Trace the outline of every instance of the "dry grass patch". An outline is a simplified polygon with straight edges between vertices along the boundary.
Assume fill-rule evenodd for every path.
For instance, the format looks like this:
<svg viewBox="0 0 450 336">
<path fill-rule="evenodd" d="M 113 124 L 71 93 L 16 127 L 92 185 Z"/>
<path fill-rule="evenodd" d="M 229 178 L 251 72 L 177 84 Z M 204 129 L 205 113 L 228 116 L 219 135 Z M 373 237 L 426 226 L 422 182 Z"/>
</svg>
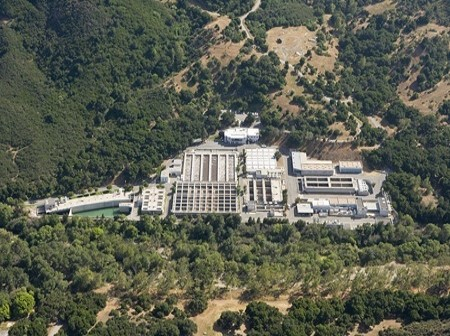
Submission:
<svg viewBox="0 0 450 336">
<path fill-rule="evenodd" d="M 98 288 L 93 290 L 94 293 L 99 294 L 107 294 L 113 287 L 113 285 L 109 283 L 107 283 L 101 287 Z"/>
<path fill-rule="evenodd" d="M 227 16 L 220 16 L 219 14 L 211 12 L 208 12 L 208 14 L 214 18 L 214 20 L 207 24 L 204 28 L 205 29 L 211 29 L 215 30 L 217 25 L 219 27 L 219 31 L 221 32 L 228 26 L 231 21 L 231 19 Z"/>
<path fill-rule="evenodd" d="M 394 9 L 396 6 L 394 0 L 385 0 L 385 1 L 375 4 L 366 6 L 365 9 L 367 11 L 372 15 L 378 15 L 388 10 Z"/>
<path fill-rule="evenodd" d="M 280 106 L 282 108 L 283 112 L 287 110 L 290 114 L 294 115 L 298 114 L 299 110 L 299 107 L 295 105 L 290 103 L 292 99 L 292 97 L 286 96 L 285 91 L 282 91 L 282 94 L 272 94 L 271 97 L 273 100 L 273 105 L 276 107 Z M 287 93 L 290 90 L 286 90 Z"/>
<path fill-rule="evenodd" d="M 109 298 L 106 303 L 106 305 L 104 309 L 97 313 L 96 322 L 97 323 L 101 322 L 105 323 L 110 319 L 110 315 L 111 311 L 118 309 L 120 307 L 119 300 L 118 298 Z"/>
<path fill-rule="evenodd" d="M 384 320 L 379 324 L 375 326 L 369 331 L 365 333 L 358 332 L 358 327 L 357 325 L 353 331 L 348 334 L 351 336 L 361 335 L 364 336 L 378 336 L 380 331 L 385 330 L 389 328 L 396 329 L 400 329 L 402 325 L 401 323 L 395 320 Z"/>
<path fill-rule="evenodd" d="M 319 73 L 324 73 L 327 71 L 332 72 L 334 69 L 336 61 L 338 57 L 338 50 L 337 48 L 339 43 L 337 38 L 333 38 L 328 45 L 328 48 L 326 52 L 327 55 L 318 55 L 314 53 L 309 63 L 317 69 Z"/>
<path fill-rule="evenodd" d="M 442 35 L 450 32 L 450 28 L 431 23 L 421 27 L 420 27 L 413 32 L 400 38 L 396 43 L 408 46 L 417 45 L 414 51 L 411 63 L 407 71 L 409 73 L 409 77 L 404 82 L 400 83 L 397 89 L 397 92 L 402 101 L 408 106 L 418 109 L 423 114 L 435 114 L 443 101 L 450 98 L 450 80 L 448 77 L 439 82 L 432 88 L 423 92 L 419 93 L 417 99 L 411 99 L 411 98 L 415 92 L 414 89 L 416 84 L 417 78 L 422 68 L 418 66 L 420 63 L 420 57 L 424 54 L 424 50 L 419 45 L 424 38 L 431 38 L 438 35 Z"/>
<path fill-rule="evenodd" d="M 236 290 L 228 293 L 222 298 L 220 298 L 209 301 L 207 309 L 202 313 L 190 319 L 197 325 L 198 329 L 196 335 L 200 336 L 207 335 L 222 335 L 222 333 L 214 331 L 213 328 L 215 322 L 220 316 L 223 311 L 234 311 L 245 310 L 248 302 L 242 302 L 239 298 L 242 293 L 242 290 Z M 285 295 L 278 298 L 263 298 L 257 301 L 262 301 L 280 310 L 281 313 L 285 314 L 291 305 L 289 302 L 289 296 Z"/>
<path fill-rule="evenodd" d="M 216 43 L 209 47 L 204 56 L 202 56 L 199 60 L 202 66 L 206 67 L 208 63 L 212 58 L 216 58 L 220 62 L 221 66 L 226 66 L 239 55 L 240 51 L 244 44 L 245 40 L 238 43 L 234 43 L 230 41 L 224 41 L 222 33 L 231 21 L 231 19 L 227 16 L 221 16 L 217 13 L 207 12 L 215 19 L 207 25 L 206 24 L 205 29 L 213 30 L 214 34 L 212 38 Z M 188 66 L 175 75 L 165 83 L 166 86 L 173 86 L 178 93 L 183 89 L 196 92 L 197 88 L 197 85 L 189 86 L 185 80 L 185 76 L 191 66 Z"/>
<path fill-rule="evenodd" d="M 397 127 L 395 127 L 393 128 L 384 123 L 383 122 L 381 117 L 377 116 L 369 116 L 367 118 L 371 127 L 375 128 L 379 128 L 383 129 L 387 132 L 388 136 L 394 136 L 397 131 Z"/>
<path fill-rule="evenodd" d="M 231 60 L 236 58 L 239 54 L 240 50 L 243 46 L 245 42 L 245 40 L 238 43 L 234 43 L 230 41 L 229 42 L 221 41 L 215 45 L 211 46 L 208 50 L 206 55 L 201 58 L 201 62 L 205 67 L 210 58 L 214 57 L 218 59 L 222 66 L 227 66 Z"/>
<path fill-rule="evenodd" d="M 440 25 L 433 23 L 429 23 L 426 25 L 418 27 L 413 31 L 406 35 L 400 37 L 397 41 L 397 46 L 402 42 L 407 45 L 410 45 L 415 42 L 420 43 L 425 37 L 430 38 L 450 32 L 450 27 Z"/>
<path fill-rule="evenodd" d="M 299 149 L 308 153 L 310 157 L 313 157 L 322 160 L 331 160 L 335 162 L 342 160 L 362 160 L 361 151 L 357 148 L 354 147 L 349 143 L 329 142 L 319 141 L 311 141 L 305 146 Z"/>
<path fill-rule="evenodd" d="M 316 32 L 310 31 L 304 26 L 297 27 L 292 27 L 286 28 L 278 27 L 268 30 L 266 40 L 269 47 L 269 51 L 274 51 L 279 57 L 281 62 L 283 63 L 287 61 L 291 64 L 295 64 L 299 62 L 300 58 L 306 54 L 306 52 L 316 46 Z"/>
<path fill-rule="evenodd" d="M 414 82 L 417 77 L 417 74 L 414 74 L 409 80 L 405 82 L 400 84 L 398 89 L 398 93 L 403 102 L 408 106 L 413 107 L 417 109 L 423 114 L 432 114 L 436 113 L 438 109 L 442 102 L 450 98 L 450 80 L 444 80 L 440 82 L 433 88 L 424 92 L 420 93 L 418 98 L 413 100 L 410 99 L 413 93 L 411 86 Z"/>
<path fill-rule="evenodd" d="M 316 32 L 309 30 L 304 26 L 286 28 L 278 27 L 271 29 L 267 32 L 267 43 L 269 47 L 269 51 L 274 51 L 278 56 L 283 64 L 287 61 L 292 65 L 297 64 L 300 60 L 306 54 L 308 50 L 312 50 L 316 45 Z M 334 37 L 328 45 L 327 55 L 320 56 L 314 53 L 312 55 L 308 62 L 317 69 L 319 73 L 323 73 L 326 71 L 333 71 L 338 54 L 337 48 L 338 42 Z"/>
<path fill-rule="evenodd" d="M 351 137 L 349 130 L 346 129 L 345 124 L 344 122 L 336 122 L 330 126 L 329 125 L 329 129 L 333 131 L 337 130 L 340 131 L 341 135 L 339 135 L 335 140 L 342 141 L 346 140 Z"/>
<path fill-rule="evenodd" d="M 421 204 L 432 209 L 438 208 L 437 207 L 439 202 L 438 201 L 437 197 L 431 192 L 427 192 L 427 189 L 425 188 L 419 188 L 419 191 L 421 195 Z"/>
</svg>

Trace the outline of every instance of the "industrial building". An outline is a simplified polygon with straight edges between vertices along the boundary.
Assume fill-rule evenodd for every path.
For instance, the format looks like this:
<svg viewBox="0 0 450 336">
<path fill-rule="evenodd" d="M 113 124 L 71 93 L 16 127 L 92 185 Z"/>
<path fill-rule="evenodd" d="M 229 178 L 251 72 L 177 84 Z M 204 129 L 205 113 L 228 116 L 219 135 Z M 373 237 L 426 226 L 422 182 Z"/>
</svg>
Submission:
<svg viewBox="0 0 450 336">
<path fill-rule="evenodd" d="M 358 174 L 362 173 L 363 169 L 362 164 L 360 161 L 339 161 L 339 172 L 343 174 L 347 173 L 348 174 Z"/>
<path fill-rule="evenodd" d="M 238 151 L 236 150 L 225 149 L 227 150 L 212 150 L 202 149 L 200 150 L 194 150 L 186 152 L 184 156 L 183 173 L 183 181 L 196 182 L 202 181 L 203 182 L 235 182 L 237 179 L 236 172 Z"/>
<path fill-rule="evenodd" d="M 311 216 L 314 214 L 314 210 L 311 203 L 297 203 L 296 206 L 295 210 L 295 214 L 298 216 Z"/>
<path fill-rule="evenodd" d="M 388 217 L 391 211 L 391 207 L 389 202 L 387 198 L 385 197 L 381 197 L 377 198 L 377 209 L 381 217 Z"/>
<path fill-rule="evenodd" d="M 372 200 L 365 200 L 360 197 L 332 197 L 328 198 L 318 198 L 303 200 L 300 203 L 296 204 L 296 216 L 311 216 L 315 213 L 324 216 L 350 217 L 357 218 L 365 218 L 372 214 L 371 216 L 388 217 L 391 211 L 390 205 L 386 197 L 382 197 Z"/>
<path fill-rule="evenodd" d="M 245 152 L 245 157 L 246 169 L 247 173 L 252 175 L 256 178 L 281 178 L 283 173 L 283 169 L 277 166 L 277 161 L 275 155 L 277 150 L 273 148 L 258 148 L 254 149 L 247 149 Z"/>
<path fill-rule="evenodd" d="M 317 194 L 347 194 L 351 195 L 356 194 L 361 196 L 365 196 L 369 195 L 369 187 L 364 180 L 356 179 L 352 177 L 343 177 L 333 176 L 329 177 L 317 176 L 306 176 L 301 179 L 301 187 L 302 191 L 306 193 Z"/>
<path fill-rule="evenodd" d="M 170 174 L 169 169 L 165 168 L 167 169 L 162 170 L 160 173 L 160 177 L 159 179 L 160 183 L 168 183 L 169 181 Z"/>
<path fill-rule="evenodd" d="M 172 212 L 177 215 L 186 214 L 219 213 L 234 213 L 238 212 L 237 192 L 235 183 L 225 182 L 217 182 L 213 183 L 205 182 L 177 182 L 173 199 Z"/>
<path fill-rule="evenodd" d="M 324 160 L 316 160 L 307 158 L 306 153 L 293 151 L 291 153 L 293 173 L 299 176 L 330 176 L 334 175 L 335 169 L 333 165 L 332 161 Z"/>
<path fill-rule="evenodd" d="M 148 188 L 143 190 L 142 195 L 141 214 L 161 214 L 164 212 L 165 202 L 165 192 L 164 188 L 159 188 L 155 185 L 153 185 Z"/>
<path fill-rule="evenodd" d="M 182 160 L 180 159 L 173 159 L 168 169 L 168 172 L 169 176 L 174 177 L 180 177 L 182 173 Z"/>
<path fill-rule="evenodd" d="M 250 179 L 248 182 L 246 198 L 247 212 L 264 211 L 276 209 L 282 209 L 283 205 L 282 204 L 283 199 L 282 190 L 281 179 Z"/>
<path fill-rule="evenodd" d="M 121 209 L 127 208 L 129 211 L 132 206 L 134 197 L 131 192 L 125 192 L 120 188 L 116 192 L 112 193 L 88 196 L 87 197 L 70 199 L 66 197 L 62 197 L 58 199 L 51 199 L 45 201 L 44 208 L 45 214 L 61 214 L 68 213 L 70 216 L 77 213 L 87 211 L 112 207 L 121 207 Z"/>
<path fill-rule="evenodd" d="M 249 143 L 254 143 L 259 141 L 260 134 L 259 129 L 253 128 L 232 128 L 224 131 L 224 137 L 223 139 L 226 144 L 237 145 L 243 145 Z"/>
<path fill-rule="evenodd" d="M 236 169 L 238 162 L 238 151 L 234 149 L 197 149 L 185 152 L 183 164 L 183 170 L 182 179 L 176 182 L 172 206 L 172 212 L 177 215 L 188 214 L 215 213 L 234 213 L 238 211 L 237 192 L 237 174 Z"/>
</svg>

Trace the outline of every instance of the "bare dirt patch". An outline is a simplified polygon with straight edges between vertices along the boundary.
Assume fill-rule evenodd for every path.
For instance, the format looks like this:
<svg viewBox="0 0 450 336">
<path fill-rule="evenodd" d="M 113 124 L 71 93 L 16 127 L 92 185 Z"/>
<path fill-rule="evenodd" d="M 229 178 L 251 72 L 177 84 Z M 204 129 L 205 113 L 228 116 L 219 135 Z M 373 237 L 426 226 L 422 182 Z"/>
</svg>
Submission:
<svg viewBox="0 0 450 336">
<path fill-rule="evenodd" d="M 242 41 L 238 43 L 234 43 L 230 41 L 228 42 L 222 41 L 217 44 L 209 48 L 207 55 L 203 56 L 201 59 L 202 64 L 205 66 L 210 58 L 214 57 L 218 59 L 222 66 L 227 66 L 231 60 L 237 57 L 239 53 L 245 42 L 246 41 Z"/>
<path fill-rule="evenodd" d="M 419 188 L 419 192 L 421 193 L 421 204 L 432 209 L 438 208 L 437 207 L 439 202 L 435 195 L 431 192 L 428 193 L 426 188 Z"/>
<path fill-rule="evenodd" d="M 341 135 L 339 135 L 335 140 L 342 141 L 349 139 L 351 135 L 350 134 L 349 130 L 346 129 L 345 124 L 344 122 L 335 122 L 334 124 L 329 127 L 329 129 L 333 131 L 336 130 L 340 131 Z"/>
<path fill-rule="evenodd" d="M 433 88 L 422 93 L 420 93 L 418 98 L 413 100 L 410 99 L 413 93 L 410 87 L 417 77 L 417 73 L 405 82 L 400 84 L 398 89 L 398 93 L 403 102 L 408 106 L 413 107 L 417 109 L 423 114 L 432 114 L 436 113 L 438 109 L 442 102 L 450 98 L 450 80 L 445 80 L 440 82 Z"/>
<path fill-rule="evenodd" d="M 57 325 L 53 325 L 47 328 L 47 334 L 48 332 L 47 336 L 55 336 L 63 326 L 64 325 L 58 324 Z"/>
<path fill-rule="evenodd" d="M 288 96 L 291 92 L 295 95 L 303 95 L 303 88 L 296 84 L 298 76 L 303 75 L 294 71 L 294 65 L 298 64 L 301 58 L 304 57 L 309 50 L 313 50 L 317 46 L 316 37 L 316 31 L 310 31 L 305 26 L 289 27 L 288 28 L 278 27 L 268 30 L 266 40 L 269 47 L 269 51 L 275 52 L 278 56 L 283 67 L 285 62 L 289 63 L 289 70 L 286 76 L 286 85 L 282 91 L 272 94 L 271 97 L 274 101 L 274 106 L 279 106 L 284 110 L 294 115 L 301 111 L 297 106 L 290 104 L 292 96 Z M 314 51 L 307 61 L 308 64 L 314 67 L 317 71 L 315 75 L 308 74 L 304 75 L 311 79 L 315 79 L 319 73 L 323 73 L 326 71 L 333 71 L 338 54 L 337 46 L 339 42 L 334 38 L 329 42 L 327 42 L 327 52 L 323 55 L 317 55 Z"/>
<path fill-rule="evenodd" d="M 362 160 L 361 151 L 357 148 L 353 146 L 349 143 L 331 142 L 319 141 L 310 141 L 307 145 L 302 147 L 300 151 L 306 151 L 310 157 L 313 157 L 322 160 L 331 160 L 335 162 L 343 160 Z"/>
<path fill-rule="evenodd" d="M 385 1 L 375 4 L 366 6 L 365 9 L 366 10 L 372 15 L 378 15 L 388 10 L 394 9 L 396 5 L 394 1 L 392 0 L 385 0 Z"/>
<path fill-rule="evenodd" d="M 418 27 L 413 31 L 406 35 L 400 37 L 397 43 L 402 42 L 409 44 L 413 43 L 414 41 L 421 42 L 425 37 L 430 38 L 440 35 L 444 34 L 450 31 L 450 27 L 440 25 L 433 23 L 429 23 L 426 25 Z"/>
<path fill-rule="evenodd" d="M 316 32 L 310 31 L 304 26 L 300 26 L 298 27 L 291 27 L 287 28 L 277 27 L 267 31 L 267 43 L 269 47 L 269 51 L 274 51 L 279 57 L 282 63 L 287 61 L 291 64 L 296 64 L 306 52 L 316 46 Z"/>
<path fill-rule="evenodd" d="M 112 311 L 119 308 L 120 306 L 120 302 L 118 298 L 116 297 L 108 297 L 105 307 L 100 311 L 97 313 L 96 322 L 94 326 L 91 329 L 95 327 L 95 325 L 99 323 L 99 322 L 106 323 L 110 318 L 109 314 L 110 316 L 111 311 Z M 109 283 L 106 283 L 105 285 L 94 290 L 93 292 L 99 294 L 107 294 L 113 289 L 113 285 Z"/>
<path fill-rule="evenodd" d="M 119 299 L 117 298 L 109 298 L 106 303 L 106 305 L 104 309 L 97 313 L 96 323 L 102 322 L 105 323 L 109 320 L 111 311 L 119 308 L 120 304 L 119 303 Z"/>
<path fill-rule="evenodd" d="M 305 26 L 300 26 L 296 27 L 287 27 L 289 28 L 278 27 L 271 29 L 267 32 L 267 43 L 269 47 L 269 51 L 274 51 L 283 63 L 287 61 L 292 65 L 297 64 L 300 60 L 306 54 L 308 50 L 312 50 L 316 45 L 316 32 L 308 30 Z M 318 55 L 312 52 L 312 57 L 307 61 L 321 73 L 327 71 L 332 71 L 338 55 L 337 45 L 338 45 L 337 39 L 332 39 L 328 46 L 327 55 Z"/>
<path fill-rule="evenodd" d="M 288 111 L 289 113 L 294 115 L 298 113 L 299 109 L 299 107 L 295 105 L 290 103 L 291 101 L 291 97 L 287 96 L 285 95 L 283 91 L 281 95 L 272 95 L 274 104 L 274 106 L 278 107 L 279 106 L 281 107 L 283 111 Z"/>
<path fill-rule="evenodd" d="M 375 326 L 369 331 L 365 333 L 361 333 L 357 331 L 357 327 L 348 335 L 353 336 L 360 335 L 367 336 L 376 336 L 378 335 L 380 331 L 385 330 L 389 328 L 396 329 L 400 329 L 402 325 L 401 324 L 401 323 L 395 320 L 384 320 L 379 324 Z"/>
<path fill-rule="evenodd" d="M 214 29 L 214 31 L 217 25 L 219 28 L 218 30 L 221 32 L 228 26 L 231 21 L 231 19 L 227 16 L 220 16 L 219 14 L 215 13 L 208 12 L 208 14 L 214 18 L 214 20 L 207 24 L 204 28 L 205 29 Z"/>
<path fill-rule="evenodd" d="M 245 42 L 244 40 L 238 43 L 234 43 L 230 41 L 225 41 L 222 34 L 223 30 L 227 27 L 231 20 L 228 16 L 221 16 L 216 13 L 207 12 L 216 19 L 204 27 L 210 30 L 214 32 L 212 40 L 216 42 L 213 45 L 209 47 L 204 56 L 202 56 L 199 60 L 204 67 L 206 67 L 208 63 L 212 58 L 216 58 L 220 62 L 221 66 L 227 66 L 231 60 L 236 58 L 238 55 Z M 174 87 L 177 92 L 180 92 L 182 89 L 194 92 L 197 90 L 197 85 L 189 86 L 185 78 L 185 77 L 190 67 L 190 65 L 175 75 L 165 83 L 166 85 Z"/>
<path fill-rule="evenodd" d="M 113 285 L 109 283 L 107 283 L 101 287 L 98 288 L 92 291 L 95 293 L 98 294 L 107 294 L 113 287 Z"/>
<path fill-rule="evenodd" d="M 426 91 L 419 93 L 417 98 L 412 100 L 411 98 L 415 92 L 414 89 L 417 78 L 421 71 L 420 62 L 420 58 L 425 52 L 420 46 L 421 41 L 425 38 L 431 38 L 439 35 L 443 35 L 450 32 L 450 28 L 432 23 L 418 28 L 412 32 L 399 38 L 396 45 L 411 46 L 415 48 L 410 66 L 407 70 L 409 77 L 404 82 L 400 83 L 397 89 L 397 93 L 405 104 L 411 107 L 417 108 L 422 114 L 432 114 L 436 112 L 443 101 L 450 98 L 450 79 L 447 77 L 435 85 L 435 87 Z"/>
<path fill-rule="evenodd" d="M 368 119 L 370 125 L 375 128 L 380 128 L 386 130 L 388 136 L 393 136 L 397 132 L 397 128 L 395 127 L 393 128 L 383 123 L 382 118 L 378 116 L 369 116 Z"/>
<path fill-rule="evenodd" d="M 319 73 L 324 73 L 327 71 L 332 72 L 334 69 L 336 61 L 338 57 L 338 51 L 337 47 L 339 43 L 337 39 L 334 37 L 328 45 L 328 48 L 325 55 L 318 55 L 314 53 L 309 62 L 313 66 L 316 68 Z"/>
<path fill-rule="evenodd" d="M 433 209 L 437 208 L 438 204 L 438 200 L 437 200 L 436 196 L 430 193 L 429 195 L 423 196 L 422 195 L 421 203 L 424 205 Z"/>
<path fill-rule="evenodd" d="M 198 326 L 198 331 L 196 335 L 200 336 L 207 335 L 222 335 L 222 333 L 214 331 L 213 328 L 214 322 L 219 318 L 221 313 L 228 310 L 233 311 L 245 310 L 248 302 L 244 302 L 238 299 L 242 292 L 240 291 L 232 291 L 226 295 L 226 297 L 220 299 L 216 299 L 209 302 L 207 310 L 191 319 Z M 282 313 L 286 313 L 290 305 L 288 296 L 282 296 L 276 299 L 271 298 L 267 298 L 259 300 L 265 302 L 269 305 L 278 308 Z"/>
</svg>

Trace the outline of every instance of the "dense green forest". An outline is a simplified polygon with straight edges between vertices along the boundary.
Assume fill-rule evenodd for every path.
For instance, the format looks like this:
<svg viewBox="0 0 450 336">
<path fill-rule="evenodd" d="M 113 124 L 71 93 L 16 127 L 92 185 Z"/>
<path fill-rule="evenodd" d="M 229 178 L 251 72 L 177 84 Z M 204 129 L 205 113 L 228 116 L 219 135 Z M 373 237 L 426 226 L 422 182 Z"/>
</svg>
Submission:
<svg viewBox="0 0 450 336">
<path fill-rule="evenodd" d="M 235 15 L 241 15 L 250 10 L 254 2 L 253 0 L 198 0 L 194 2 L 199 4 L 205 8 L 211 11 L 228 14 Z"/>
<path fill-rule="evenodd" d="M 145 178 L 162 159 L 179 151 L 190 143 L 190 139 L 204 135 L 203 116 L 197 111 L 183 107 L 175 108 L 179 102 L 174 93 L 161 87 L 161 83 L 169 74 L 180 69 L 200 54 L 203 46 L 208 39 L 208 31 L 200 29 L 211 19 L 196 7 L 186 6 L 171 7 L 155 1 L 146 2 L 139 0 L 123 3 L 119 1 L 94 1 L 74 2 L 69 6 L 59 1 L 32 2 L 21 0 L 0 2 L 0 18 L 5 22 L 0 28 L 2 51 L 0 56 L 1 86 L 1 111 L 0 136 L 2 172 L 0 178 L 2 200 L 9 196 L 24 198 L 81 190 L 87 186 L 105 184 L 122 170 L 126 181 L 131 181 L 137 178 Z M 178 118 L 173 118 L 176 109 Z"/>
<path fill-rule="evenodd" d="M 364 291 L 379 291 L 387 288 L 407 290 L 413 287 L 427 292 L 429 296 L 398 295 L 421 308 L 408 308 L 406 303 L 401 310 L 392 311 L 367 303 L 371 296 L 358 298 L 368 307 L 358 314 L 348 311 L 349 317 L 338 320 L 332 330 L 343 330 L 358 322 L 369 326 L 388 316 L 399 318 L 408 322 L 449 317 L 438 296 L 449 291 L 450 278 L 446 269 L 450 247 L 450 228 L 448 224 L 440 228 L 432 223 L 422 230 L 407 216 L 397 225 L 368 225 L 352 231 L 318 225 L 306 225 L 301 220 L 293 225 L 283 221 L 253 221 L 244 224 L 238 216 L 208 216 L 183 219 L 179 224 L 172 218 L 162 219 L 145 216 L 141 222 L 129 222 L 119 217 L 115 219 L 63 218 L 53 216 L 32 220 L 26 217 L 20 205 L 13 206 L 0 204 L 0 282 L 2 286 L 0 297 L 0 321 L 10 319 L 18 321 L 11 331 L 11 335 L 23 335 L 20 330 L 40 330 L 49 323 L 58 322 L 64 325 L 64 335 L 83 335 L 94 325 L 96 313 L 104 307 L 108 296 L 104 294 L 92 294 L 93 290 L 107 283 L 113 285 L 108 295 L 120 299 L 120 307 L 112 313 L 112 318 L 106 325 L 98 324 L 90 333 L 94 335 L 117 335 L 123 330 L 129 330 L 130 335 L 162 335 L 162 329 L 169 335 L 192 335 L 197 328 L 186 318 L 206 310 L 208 300 L 220 296 L 224 289 L 216 287 L 218 279 L 230 288 L 237 287 L 246 288 L 242 299 L 250 300 L 287 291 L 295 285 L 305 295 L 312 297 L 340 296 L 348 292 L 358 294 Z M 324 318 L 312 316 L 302 321 L 298 312 L 295 325 L 308 331 L 313 320 Z M 337 304 L 332 310 L 338 312 L 344 302 L 323 300 L 315 303 L 319 305 Z M 392 270 L 384 265 L 392 261 L 409 266 Z M 25 335 L 42 335 L 37 331 L 28 331 Z M 293 311 L 297 309 L 295 295 L 293 291 Z M 258 330 L 253 321 L 246 328 Z M 351 273 L 355 275 L 354 281 L 347 280 Z M 183 302 L 183 309 L 176 308 L 178 302 Z M 428 268 L 425 262 L 440 267 Z M 142 321 L 138 326 L 129 319 Z M 273 322 L 277 324 L 282 321 L 278 318 Z M 262 307 L 260 312 L 254 314 L 265 314 Z M 385 300 L 400 300 L 394 297 Z"/>
</svg>

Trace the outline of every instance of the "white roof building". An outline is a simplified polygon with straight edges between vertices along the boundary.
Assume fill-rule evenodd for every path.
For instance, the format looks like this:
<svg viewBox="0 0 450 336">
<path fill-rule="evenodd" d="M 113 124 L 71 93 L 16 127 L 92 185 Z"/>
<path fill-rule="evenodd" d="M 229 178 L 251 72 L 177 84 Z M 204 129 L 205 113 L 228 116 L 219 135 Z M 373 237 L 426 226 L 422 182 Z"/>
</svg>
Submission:
<svg viewBox="0 0 450 336">
<path fill-rule="evenodd" d="M 361 179 L 357 179 L 358 192 L 357 190 L 358 195 L 362 196 L 366 196 L 369 195 L 370 191 L 369 190 L 369 186 L 366 182 L 366 181 Z"/>
<path fill-rule="evenodd" d="M 306 154 L 307 153 L 293 151 L 291 154 L 292 162 L 292 166 L 294 174 L 305 176 L 332 176 L 334 173 L 334 167 L 332 161 L 326 160 L 321 160 L 309 159 Z"/>
<path fill-rule="evenodd" d="M 312 215 L 314 212 L 311 203 L 297 203 L 296 206 L 296 211 L 297 215 L 301 216 L 306 215 Z"/>
<path fill-rule="evenodd" d="M 155 184 L 146 189 L 142 191 L 142 201 L 141 212 L 144 214 L 161 214 L 164 212 L 165 202 L 165 189 L 161 188 L 157 188 Z"/>
<path fill-rule="evenodd" d="M 339 161 L 339 172 L 342 173 L 353 173 L 357 174 L 362 173 L 363 168 L 362 165 L 361 161 Z"/>
<path fill-rule="evenodd" d="M 273 169 L 277 167 L 277 162 L 275 157 L 276 149 L 272 148 L 259 148 L 255 149 L 248 149 L 245 151 L 246 155 L 246 163 L 247 171 L 253 171 L 261 169 Z"/>
<path fill-rule="evenodd" d="M 248 149 L 245 151 L 246 157 L 246 169 L 249 174 L 252 174 L 259 178 L 281 178 L 284 169 L 277 167 L 277 161 L 275 157 L 276 149 L 272 148 L 257 148 L 255 149 Z"/>
<path fill-rule="evenodd" d="M 253 128 L 232 128 L 224 131 L 224 142 L 230 144 L 236 145 L 240 145 L 245 144 L 249 142 L 251 143 L 256 142 L 259 140 L 260 133 L 259 129 Z"/>
<path fill-rule="evenodd" d="M 166 168 L 167 169 L 162 170 L 160 174 L 160 182 L 163 183 L 167 183 L 169 180 L 170 174 L 170 170 Z"/>
</svg>

